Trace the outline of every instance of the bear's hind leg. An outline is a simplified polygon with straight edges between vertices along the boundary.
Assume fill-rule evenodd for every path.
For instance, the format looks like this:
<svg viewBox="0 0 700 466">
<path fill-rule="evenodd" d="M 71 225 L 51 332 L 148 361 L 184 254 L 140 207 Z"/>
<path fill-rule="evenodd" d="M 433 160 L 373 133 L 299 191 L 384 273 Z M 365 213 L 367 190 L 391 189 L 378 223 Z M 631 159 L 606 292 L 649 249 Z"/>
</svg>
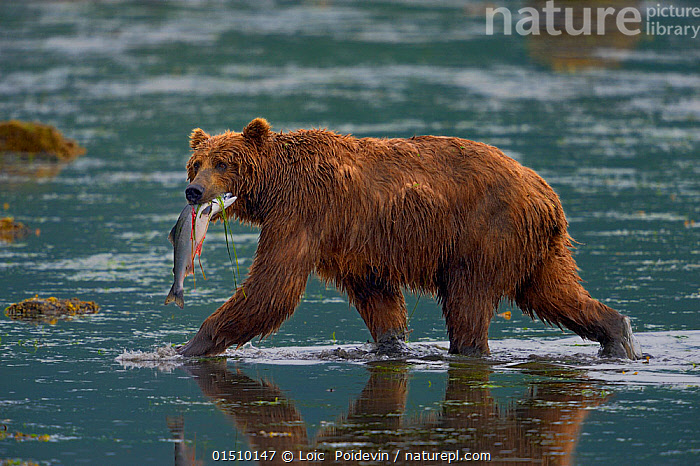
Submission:
<svg viewBox="0 0 700 466">
<path fill-rule="evenodd" d="M 407 313 L 404 298 L 399 288 L 386 283 L 374 274 L 361 278 L 348 278 L 343 281 L 343 286 L 347 293 L 350 301 L 355 307 L 367 326 L 374 340 L 378 344 L 378 352 L 389 354 L 401 353 L 407 350 L 406 345 Z"/>
<path fill-rule="evenodd" d="M 439 284 L 438 295 L 442 305 L 450 342 L 449 353 L 471 356 L 484 356 L 490 353 L 488 342 L 488 328 L 498 302 L 500 298 L 492 281 L 484 278 L 470 276 L 465 267 L 454 267 L 445 272 Z"/>
<path fill-rule="evenodd" d="M 568 248 L 560 246 L 550 250 L 545 259 L 535 270 L 530 278 L 520 286 L 515 296 L 516 303 L 522 311 L 532 318 L 536 315 L 543 321 L 551 325 L 563 326 L 573 331 L 583 338 L 601 343 L 599 356 L 635 359 L 642 358 L 641 348 L 632 332 L 629 318 L 591 297 L 589 293 L 581 286 L 575 263 Z"/>
</svg>

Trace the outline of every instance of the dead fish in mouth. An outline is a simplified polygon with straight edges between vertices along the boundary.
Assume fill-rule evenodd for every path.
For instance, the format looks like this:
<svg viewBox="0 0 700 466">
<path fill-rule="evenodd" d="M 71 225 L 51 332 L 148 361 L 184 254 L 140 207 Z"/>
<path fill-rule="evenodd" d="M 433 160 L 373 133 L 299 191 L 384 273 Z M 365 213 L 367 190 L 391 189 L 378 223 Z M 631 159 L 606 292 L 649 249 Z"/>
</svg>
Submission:
<svg viewBox="0 0 700 466">
<path fill-rule="evenodd" d="M 229 192 L 209 202 L 195 205 L 186 205 L 179 217 L 177 222 L 170 232 L 168 237 L 174 248 L 174 265 L 173 270 L 174 282 L 164 304 L 175 302 L 180 308 L 184 308 L 184 278 L 190 274 L 194 274 L 194 257 L 201 254 L 202 247 L 211 218 L 230 206 L 237 198 Z"/>
</svg>

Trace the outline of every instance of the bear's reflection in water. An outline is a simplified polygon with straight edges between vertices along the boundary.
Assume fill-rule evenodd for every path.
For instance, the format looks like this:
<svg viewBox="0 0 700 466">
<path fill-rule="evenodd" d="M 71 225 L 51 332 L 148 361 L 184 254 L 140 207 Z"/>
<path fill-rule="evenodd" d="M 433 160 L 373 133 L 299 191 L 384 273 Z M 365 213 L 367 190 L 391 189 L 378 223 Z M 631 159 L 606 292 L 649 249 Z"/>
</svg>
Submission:
<svg viewBox="0 0 700 466">
<path fill-rule="evenodd" d="M 609 395 L 599 385 L 586 379 L 584 372 L 538 363 L 525 363 L 518 369 L 530 379 L 527 395 L 521 399 L 500 404 L 492 394 L 491 367 L 487 361 L 452 362 L 447 372 L 448 379 L 441 409 L 426 415 L 406 415 L 408 383 L 412 365 L 403 363 L 385 363 L 368 367 L 369 380 L 346 414 L 337 419 L 328 419 L 312 439 L 307 434 L 307 427 L 295 403 L 279 387 L 267 381 L 249 378 L 240 367 L 231 371 L 224 360 L 205 360 L 183 366 L 195 379 L 202 391 L 222 412 L 233 420 L 237 429 L 245 435 L 250 448 L 241 448 L 260 452 L 273 450 L 277 452 L 274 459 L 264 464 L 285 464 L 280 456 L 282 451 L 325 452 L 325 463 L 344 464 L 334 460 L 334 450 L 373 452 L 389 452 L 389 461 L 363 461 L 362 465 L 393 463 L 395 452 L 401 450 L 396 464 L 406 463 L 406 452 L 428 452 L 455 451 L 477 453 L 489 453 L 491 462 L 559 464 L 571 464 L 581 427 L 589 408 L 605 402 Z M 199 464 L 193 457 L 178 450 L 186 447 L 187 442 L 176 442 L 176 464 Z M 184 439 L 183 424 L 168 422 L 173 435 Z M 360 464 L 355 459 L 346 464 Z"/>
<path fill-rule="evenodd" d="M 548 5 L 551 7 L 562 7 L 551 11 L 549 20 L 556 34 L 547 33 L 547 17 L 545 11 L 549 0 L 529 0 L 526 5 L 530 9 L 538 12 L 539 26 L 536 33 L 528 33 L 525 37 L 525 45 L 527 53 L 534 61 L 557 72 L 578 73 L 591 69 L 615 68 L 620 66 L 620 62 L 625 60 L 642 40 L 643 35 L 634 31 L 644 31 L 644 24 L 634 19 L 633 12 L 642 10 L 639 0 L 570 0 Z M 523 25 L 526 29 L 532 25 L 526 19 Z M 618 24 L 618 16 L 627 21 Z M 513 25 L 519 21 L 514 19 Z M 618 25 L 623 24 L 624 30 Z"/>
</svg>

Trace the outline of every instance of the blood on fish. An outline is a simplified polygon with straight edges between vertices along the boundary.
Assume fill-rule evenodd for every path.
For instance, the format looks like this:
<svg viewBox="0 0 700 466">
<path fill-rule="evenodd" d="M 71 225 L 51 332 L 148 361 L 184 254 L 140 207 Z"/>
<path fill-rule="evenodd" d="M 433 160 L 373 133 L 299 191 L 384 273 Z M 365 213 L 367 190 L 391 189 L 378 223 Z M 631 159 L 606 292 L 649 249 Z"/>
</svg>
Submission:
<svg viewBox="0 0 700 466">
<path fill-rule="evenodd" d="M 194 272 L 194 260 L 195 256 L 198 256 L 198 260 L 203 277 L 206 281 L 206 275 L 205 275 L 201 261 L 201 255 L 203 243 L 206 236 L 206 230 L 208 225 L 208 221 L 205 227 L 205 232 L 202 236 L 201 240 L 197 245 L 195 242 L 195 230 L 198 212 L 198 209 L 195 209 L 193 205 L 192 212 L 191 241 L 192 241 L 192 263 L 193 287 L 196 291 L 196 275 Z"/>
</svg>

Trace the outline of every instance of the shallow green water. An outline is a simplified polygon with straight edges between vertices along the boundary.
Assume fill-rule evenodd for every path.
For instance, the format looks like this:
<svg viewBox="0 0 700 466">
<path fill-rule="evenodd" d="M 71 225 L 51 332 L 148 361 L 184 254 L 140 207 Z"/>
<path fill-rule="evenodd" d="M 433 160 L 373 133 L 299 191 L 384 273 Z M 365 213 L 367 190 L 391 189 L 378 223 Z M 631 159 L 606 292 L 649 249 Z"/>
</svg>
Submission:
<svg viewBox="0 0 700 466">
<path fill-rule="evenodd" d="M 53 464 L 168 464 L 176 453 L 212 464 L 214 451 L 278 449 L 288 446 L 310 450 L 449 451 L 462 448 L 492 453 L 492 457 L 590 464 L 604 462 L 693 463 L 698 461 L 700 286 L 700 46 L 689 37 L 642 37 L 629 43 L 602 43 L 595 66 L 562 73 L 562 61 L 551 58 L 560 47 L 541 38 L 484 36 L 483 4 L 450 2 L 438 7 L 425 2 L 231 4 L 207 1 L 174 3 L 0 2 L 0 119 L 36 120 L 52 124 L 87 147 L 88 154 L 49 178 L 0 173 L 0 199 L 11 215 L 41 233 L 0 247 L 0 306 L 35 295 L 96 300 L 103 308 L 97 316 L 39 325 L 0 318 L 0 459 L 20 459 Z M 172 251 L 166 236 L 183 206 L 188 133 L 196 126 L 213 133 L 241 128 L 255 116 L 264 116 L 279 130 L 319 126 L 363 136 L 455 135 L 492 144 L 542 174 L 560 195 L 579 247 L 575 255 L 590 293 L 630 316 L 643 344 L 657 352 L 648 365 L 601 365 L 589 358 L 567 360 L 565 353 L 596 354 L 593 346 L 574 347 L 549 338 L 562 332 L 524 318 L 516 308 L 510 321 L 496 316 L 490 329 L 495 358 L 488 362 L 419 359 L 403 363 L 332 360 L 300 365 L 289 355 L 276 360 L 273 347 L 363 344 L 370 335 L 344 296 L 311 278 L 301 306 L 275 336 L 258 345 L 273 352 L 260 357 L 161 370 L 120 364 L 114 359 L 124 351 L 149 351 L 189 339 L 205 317 L 230 296 L 233 285 L 221 225 L 211 225 L 202 260 L 209 280 L 186 281 L 185 311 L 161 305 L 171 284 Z M 422 297 L 410 322 L 412 342 L 446 340 L 444 324 L 435 301 Z M 235 241 L 243 269 L 250 265 L 257 243 L 256 230 L 235 224 Z M 284 432 L 295 425 L 292 435 L 262 437 L 259 432 Z M 49 436 L 30 440 L 17 433 Z M 534 364 L 528 355 L 545 356 Z"/>
</svg>

